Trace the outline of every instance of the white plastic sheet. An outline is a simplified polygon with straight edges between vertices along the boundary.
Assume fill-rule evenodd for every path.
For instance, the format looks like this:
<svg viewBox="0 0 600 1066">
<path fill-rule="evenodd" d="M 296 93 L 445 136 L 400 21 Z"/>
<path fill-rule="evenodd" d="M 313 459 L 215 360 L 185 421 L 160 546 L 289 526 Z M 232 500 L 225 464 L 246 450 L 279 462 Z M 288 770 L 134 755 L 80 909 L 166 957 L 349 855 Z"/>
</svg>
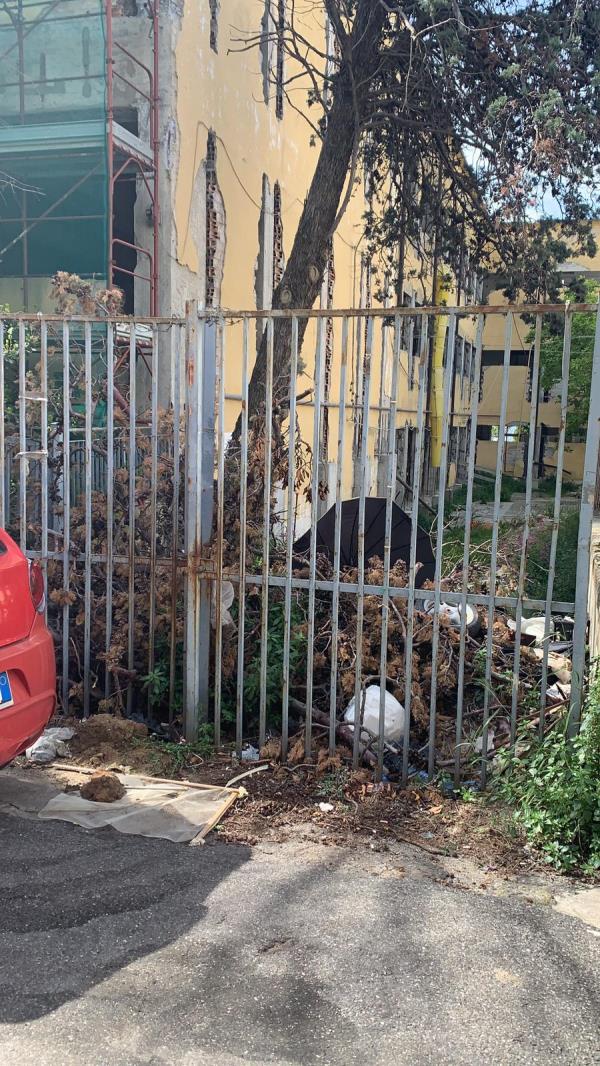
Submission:
<svg viewBox="0 0 600 1066">
<path fill-rule="evenodd" d="M 112 803 L 102 803 L 85 800 L 77 792 L 62 793 L 52 798 L 39 813 L 39 818 L 64 820 L 89 829 L 110 826 L 121 833 L 166 839 L 179 843 L 202 839 L 217 823 L 235 799 L 244 794 L 244 790 L 215 786 L 189 787 L 184 783 L 169 783 L 128 775 L 118 775 L 127 790 L 123 798 Z"/>
</svg>

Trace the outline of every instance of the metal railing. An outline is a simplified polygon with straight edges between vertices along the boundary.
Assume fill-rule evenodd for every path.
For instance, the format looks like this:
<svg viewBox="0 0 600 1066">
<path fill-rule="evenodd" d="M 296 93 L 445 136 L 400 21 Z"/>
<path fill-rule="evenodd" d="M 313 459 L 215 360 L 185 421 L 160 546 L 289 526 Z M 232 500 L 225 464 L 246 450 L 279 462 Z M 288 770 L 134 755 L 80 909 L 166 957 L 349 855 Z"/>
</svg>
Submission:
<svg viewBox="0 0 600 1066">
<path fill-rule="evenodd" d="M 343 713 L 352 696 L 362 709 L 369 684 L 380 683 L 378 730 L 367 741 L 357 728 L 351 736 L 354 762 L 366 756 L 382 772 L 390 753 L 398 755 L 401 781 L 407 782 L 417 747 L 430 775 L 450 764 L 458 781 L 477 732 L 485 781 L 490 730 L 501 716 L 513 744 L 525 701 L 544 729 L 551 669 L 550 642 L 555 616 L 573 616 L 571 722 L 579 721 L 585 670 L 589 563 L 600 415 L 600 329 L 596 307 L 562 305 L 208 313 L 191 306 L 185 319 L 127 320 L 48 316 L 6 318 L 0 326 L 0 518 L 28 554 L 42 559 L 49 581 L 49 618 L 59 646 L 62 707 L 80 706 L 83 714 L 113 708 L 171 721 L 181 716 L 188 739 L 210 718 L 217 744 L 280 737 L 284 757 L 300 716 L 307 757 L 323 730 L 333 754 Z M 527 449 L 523 514 L 511 531 L 513 581 L 503 588 L 501 502 L 514 316 L 530 314 L 533 393 L 539 383 L 544 315 L 564 315 L 561 414 L 555 490 L 545 528 L 549 543 L 545 596 L 529 595 L 528 562 L 534 523 L 534 448 Z M 554 599 L 565 449 L 573 314 L 597 315 L 584 479 L 581 492 L 575 595 L 569 602 Z M 484 581 L 473 543 L 479 389 L 486 321 L 500 314 L 504 320 L 500 426 Z M 375 564 L 369 553 L 365 502 L 385 486 L 381 553 Z M 539 669 L 531 682 L 531 656 L 522 651 L 523 620 L 533 611 L 545 617 Z M 419 524 L 432 511 L 433 581 L 419 588 Z M 392 562 L 396 499 L 403 501 L 410 519 L 405 572 Z M 386 743 L 385 690 L 393 691 L 405 709 L 402 743 Z M 344 563 L 343 502 L 358 485 L 353 564 Z M 413 389 L 403 318 L 418 326 L 420 345 Z M 515 639 L 501 647 L 505 673 L 498 678 L 496 624 L 511 617 Z M 464 482 L 464 512 L 458 519 L 446 489 L 458 474 Z M 327 560 L 318 542 L 319 522 L 330 507 L 333 533 Z M 476 648 L 467 623 L 469 606 L 484 624 Z M 444 361 L 436 365 L 435 346 L 440 328 L 446 341 Z M 324 375 L 326 326 L 333 351 L 330 375 Z M 398 470 L 398 430 L 411 433 Z M 448 570 L 448 540 L 458 541 L 458 558 Z M 459 622 L 450 635 L 446 607 L 457 607 Z M 529 412 L 529 440 L 535 440 L 537 408 Z M 301 532 L 309 538 L 303 559 L 296 550 Z M 454 360 L 468 343 L 473 360 Z M 460 455 L 450 455 L 450 440 L 460 440 Z"/>
</svg>

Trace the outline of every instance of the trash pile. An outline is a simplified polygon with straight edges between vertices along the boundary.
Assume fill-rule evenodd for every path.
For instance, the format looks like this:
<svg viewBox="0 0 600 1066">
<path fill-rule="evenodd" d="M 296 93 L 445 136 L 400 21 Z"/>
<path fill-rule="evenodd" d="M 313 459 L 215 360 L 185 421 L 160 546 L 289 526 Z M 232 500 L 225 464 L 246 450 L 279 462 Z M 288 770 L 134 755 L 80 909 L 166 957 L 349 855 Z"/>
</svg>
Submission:
<svg viewBox="0 0 600 1066">
<path fill-rule="evenodd" d="M 485 755 L 490 758 L 510 743 L 515 655 L 516 622 L 504 608 L 496 607 L 493 615 L 491 664 L 487 664 L 488 609 L 468 605 L 466 619 L 461 750 L 464 777 L 472 778 L 483 758 L 483 726 L 485 694 L 489 676 L 487 745 Z M 436 673 L 435 767 L 443 769 L 455 763 L 461 607 L 444 602 L 444 593 L 462 591 L 462 565 L 458 565 L 441 581 Z M 430 598 L 415 600 L 411 673 L 410 765 L 415 774 L 428 766 L 435 606 L 433 584 L 420 573 L 423 564 L 417 563 L 415 585 L 431 592 Z M 385 769 L 392 781 L 401 771 L 406 719 L 406 702 L 408 599 L 391 595 L 389 605 L 384 706 Z M 364 596 L 360 662 L 361 753 L 365 766 L 376 764 L 381 700 L 382 596 L 374 594 Z M 343 747 L 352 749 L 356 716 L 355 698 L 357 659 L 357 594 L 340 592 L 335 647 L 337 674 L 336 736 Z M 335 636 L 331 593 L 317 590 L 315 597 L 312 715 L 316 728 L 315 757 L 321 758 L 329 721 L 332 662 Z M 518 721 L 539 725 L 544 652 L 545 618 L 523 618 L 521 623 L 517 707 Z M 306 714 L 306 646 L 308 626 L 308 592 L 295 589 L 291 625 L 291 672 L 290 731 L 298 726 L 298 751 L 290 744 L 290 760 L 303 760 L 302 721 Z M 547 721 L 567 705 L 570 697 L 572 618 L 551 619 L 546 704 Z M 521 531 L 517 528 L 498 552 L 497 595 L 514 596 L 517 591 Z M 276 756 L 280 707 L 282 655 L 269 631 L 269 669 L 278 699 L 268 702 L 268 719 L 274 728 L 267 755 Z M 489 591 L 489 556 L 476 544 L 470 558 L 468 591 L 486 596 Z M 330 582 L 335 574 L 325 531 L 318 541 L 317 579 Z M 390 587 L 408 587 L 406 550 L 398 552 L 389 576 Z M 383 559 L 374 555 L 365 565 L 365 585 L 384 585 Z M 310 576 L 306 552 L 311 543 L 304 538 L 304 558 L 296 556 L 295 577 Z M 224 656 L 225 673 L 235 669 L 235 631 L 230 646 L 226 637 Z M 257 588 L 255 606 L 251 595 L 246 607 L 246 625 L 251 627 L 261 601 Z M 358 583 L 358 567 L 345 565 L 340 572 L 341 582 Z M 256 641 L 247 642 L 246 678 L 252 677 Z M 277 609 L 279 590 L 271 590 L 270 612 Z M 252 690 L 246 689 L 246 708 L 252 707 Z M 285 572 L 283 560 L 278 571 Z"/>
</svg>

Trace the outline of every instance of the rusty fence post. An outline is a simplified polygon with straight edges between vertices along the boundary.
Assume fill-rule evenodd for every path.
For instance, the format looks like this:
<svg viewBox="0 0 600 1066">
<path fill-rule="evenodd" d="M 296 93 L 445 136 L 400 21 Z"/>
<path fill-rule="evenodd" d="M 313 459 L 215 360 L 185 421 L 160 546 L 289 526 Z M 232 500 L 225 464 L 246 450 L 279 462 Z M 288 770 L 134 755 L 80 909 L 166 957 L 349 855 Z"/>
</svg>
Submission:
<svg viewBox="0 0 600 1066">
<path fill-rule="evenodd" d="M 184 733 L 186 741 L 193 742 L 198 738 L 199 725 L 208 721 L 210 700 L 211 578 L 207 576 L 205 553 L 212 537 L 213 508 L 215 404 L 216 324 L 199 318 L 198 302 L 190 301 L 186 306 L 185 407 L 185 542 L 186 564 L 185 592 L 184 679 Z"/>
</svg>

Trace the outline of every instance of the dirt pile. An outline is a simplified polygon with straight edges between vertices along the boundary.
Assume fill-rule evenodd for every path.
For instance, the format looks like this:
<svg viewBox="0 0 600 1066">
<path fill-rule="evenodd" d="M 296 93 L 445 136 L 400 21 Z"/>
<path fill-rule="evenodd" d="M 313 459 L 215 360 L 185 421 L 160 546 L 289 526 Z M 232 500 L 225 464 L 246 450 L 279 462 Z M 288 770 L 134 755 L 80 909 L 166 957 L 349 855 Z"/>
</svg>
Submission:
<svg viewBox="0 0 600 1066">
<path fill-rule="evenodd" d="M 98 714 L 81 721 L 75 721 L 76 735 L 70 743 L 71 754 L 80 761 L 93 765 L 125 761 L 131 764 L 131 757 L 135 750 L 135 742 L 141 743 L 148 735 L 148 728 L 143 724 L 108 714 Z"/>
<path fill-rule="evenodd" d="M 92 774 L 90 778 L 81 786 L 80 795 L 84 799 L 96 802 L 111 803 L 122 798 L 125 794 L 125 788 L 119 779 L 115 774 L 108 771 L 98 770 Z"/>
</svg>

